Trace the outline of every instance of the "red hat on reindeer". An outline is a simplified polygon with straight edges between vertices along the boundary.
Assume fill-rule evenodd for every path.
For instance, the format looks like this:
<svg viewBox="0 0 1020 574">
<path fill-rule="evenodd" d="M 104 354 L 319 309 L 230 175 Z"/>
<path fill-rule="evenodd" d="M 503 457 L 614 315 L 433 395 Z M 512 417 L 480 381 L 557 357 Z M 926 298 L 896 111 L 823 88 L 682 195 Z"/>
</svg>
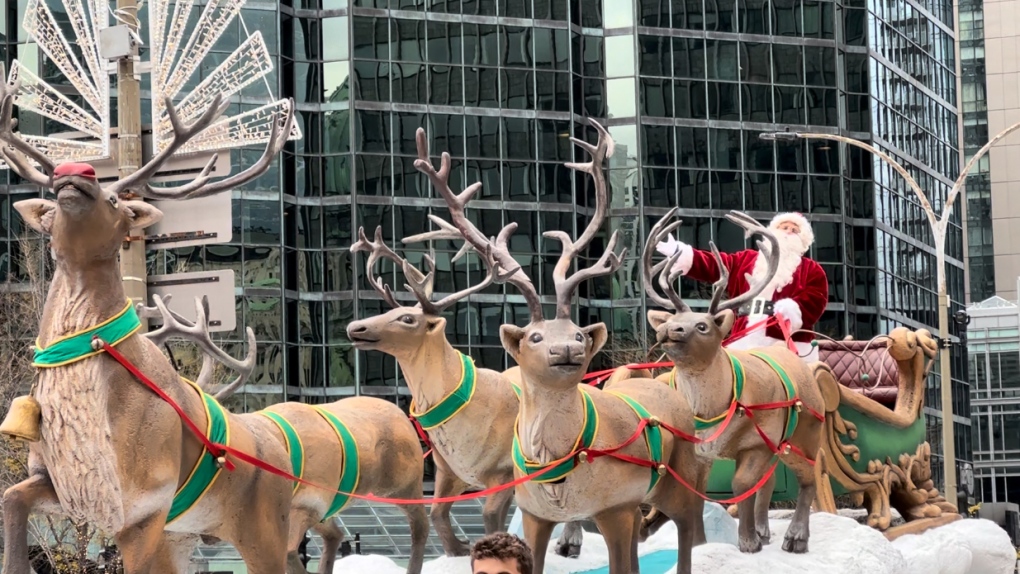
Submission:
<svg viewBox="0 0 1020 574">
<path fill-rule="evenodd" d="M 791 338 L 804 360 L 817 360 L 817 351 L 811 343 L 815 337 L 812 330 L 824 311 L 828 300 L 828 279 L 820 265 L 806 256 L 815 239 L 809 220 L 802 213 L 790 212 L 776 215 L 767 226 L 775 234 L 780 250 L 780 262 L 776 273 L 758 297 L 764 303 L 772 302 L 773 313 L 788 321 L 792 334 Z M 720 271 L 712 252 L 695 248 L 671 237 L 657 245 L 657 251 L 668 256 L 680 251 L 680 255 L 674 267 L 684 275 L 700 282 L 713 283 L 720 277 Z M 769 264 L 765 255 L 752 248 L 732 253 L 721 253 L 722 260 L 729 273 L 727 296 L 733 298 L 749 290 L 748 276 L 753 280 L 765 280 Z M 779 324 L 774 324 L 765 329 L 757 329 L 732 342 L 728 346 L 735 349 L 756 348 L 786 341 Z M 734 324 L 732 333 L 743 333 L 748 327 L 767 318 L 756 305 L 752 304 L 749 314 L 741 313 Z"/>
</svg>

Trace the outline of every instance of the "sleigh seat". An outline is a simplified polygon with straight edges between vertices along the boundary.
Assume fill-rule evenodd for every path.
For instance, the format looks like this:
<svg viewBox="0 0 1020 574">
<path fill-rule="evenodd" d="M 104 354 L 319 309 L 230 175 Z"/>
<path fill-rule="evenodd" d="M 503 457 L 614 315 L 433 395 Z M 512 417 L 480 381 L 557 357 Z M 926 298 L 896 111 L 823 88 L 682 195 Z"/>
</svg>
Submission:
<svg viewBox="0 0 1020 574">
<path fill-rule="evenodd" d="M 888 352 L 888 341 L 881 339 L 872 342 L 852 340 L 839 341 L 819 340 L 818 348 L 820 361 L 829 366 L 840 384 L 891 409 L 895 409 L 900 380 L 898 363 Z M 861 377 L 866 374 L 866 380 Z"/>
</svg>

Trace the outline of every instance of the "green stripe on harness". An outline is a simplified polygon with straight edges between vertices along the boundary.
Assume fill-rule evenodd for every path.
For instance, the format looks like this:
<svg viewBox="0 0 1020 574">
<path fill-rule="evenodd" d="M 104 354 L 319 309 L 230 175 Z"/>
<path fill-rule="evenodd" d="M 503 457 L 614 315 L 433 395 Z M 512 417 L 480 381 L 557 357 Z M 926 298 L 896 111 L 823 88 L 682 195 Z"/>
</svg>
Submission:
<svg viewBox="0 0 1020 574">
<path fill-rule="evenodd" d="M 139 329 L 141 324 L 131 301 L 129 299 L 126 305 L 118 314 L 97 326 L 56 339 L 45 348 L 39 348 L 37 339 L 32 366 L 39 368 L 53 368 L 73 363 L 103 352 L 92 348 L 92 339 L 97 336 L 112 346 L 116 346 Z"/>
<path fill-rule="evenodd" d="M 515 421 L 512 457 L 516 468 L 524 474 L 529 475 L 548 468 L 548 470 L 532 480 L 541 483 L 555 482 L 560 480 L 576 468 L 575 458 L 573 457 L 552 467 L 541 463 L 528 460 L 521 449 L 517 426 Z M 593 444 L 598 431 L 598 413 L 591 398 L 587 392 L 579 387 L 580 392 L 584 406 L 584 420 L 582 429 L 574 445 L 573 451 L 590 448 Z"/>
<path fill-rule="evenodd" d="M 461 379 L 456 388 L 439 402 L 423 413 L 415 412 L 415 406 L 413 400 L 410 409 L 410 415 L 417 420 L 424 430 L 429 430 L 440 426 L 458 414 L 470 401 L 473 396 L 476 386 L 476 369 L 471 358 L 461 353 L 462 367 Z"/>
<path fill-rule="evenodd" d="M 518 399 L 522 398 L 521 397 L 521 390 L 520 386 L 515 383 L 512 382 L 510 383 L 514 392 Z"/>
<path fill-rule="evenodd" d="M 284 417 L 277 413 L 269 411 L 259 411 L 258 413 L 270 419 L 279 428 L 285 439 L 287 450 L 291 460 L 292 468 L 292 474 L 299 478 L 303 478 L 304 456 L 304 447 L 299 435 L 291 424 Z M 294 481 L 293 491 L 295 493 L 301 483 Z"/>
<path fill-rule="evenodd" d="M 351 494 L 355 494 L 360 478 L 360 467 L 358 446 L 352 434 L 345 424 L 336 416 L 320 407 L 315 407 L 316 411 L 332 426 L 341 443 L 343 460 L 338 490 L 328 511 L 322 519 L 323 521 L 331 517 L 343 509 L 351 500 Z"/>
<path fill-rule="evenodd" d="M 733 376 L 733 398 L 731 403 L 738 401 L 742 395 L 745 379 L 745 374 L 743 366 L 736 357 L 727 351 L 727 355 L 731 364 Z M 696 431 L 702 431 L 713 427 L 721 423 L 727 417 L 725 412 L 711 419 L 705 419 L 695 416 L 694 426 Z M 676 368 L 670 378 L 675 380 L 676 372 Z M 675 381 L 670 385 L 675 388 Z"/>
<path fill-rule="evenodd" d="M 654 427 L 650 423 L 645 426 L 643 432 L 646 443 L 648 447 L 651 461 L 655 463 L 655 467 L 651 469 L 652 473 L 651 480 L 648 489 L 649 491 L 654 488 L 661 477 L 658 470 L 663 461 L 662 435 L 657 423 Z M 607 391 L 621 399 L 643 420 L 648 420 L 652 418 L 651 414 L 639 403 L 632 398 L 616 392 Z"/>
<path fill-rule="evenodd" d="M 202 453 L 184 484 L 175 493 L 166 522 L 169 525 L 194 507 L 211 488 L 223 469 L 217 462 L 215 456 L 203 447 Z M 211 396 L 204 392 L 193 382 L 183 379 L 193 387 L 202 397 L 206 411 L 207 421 L 206 437 L 215 444 L 229 445 L 229 429 L 226 413 L 222 406 Z"/>
<path fill-rule="evenodd" d="M 783 367 L 776 362 L 773 358 L 759 351 L 751 351 L 750 354 L 760 359 L 770 366 L 780 377 L 784 386 L 788 400 L 797 400 L 797 394 L 795 385 Z M 798 423 L 799 415 L 796 408 L 788 407 L 788 420 L 784 434 L 781 438 L 780 442 L 784 441 L 791 437 Z"/>
</svg>

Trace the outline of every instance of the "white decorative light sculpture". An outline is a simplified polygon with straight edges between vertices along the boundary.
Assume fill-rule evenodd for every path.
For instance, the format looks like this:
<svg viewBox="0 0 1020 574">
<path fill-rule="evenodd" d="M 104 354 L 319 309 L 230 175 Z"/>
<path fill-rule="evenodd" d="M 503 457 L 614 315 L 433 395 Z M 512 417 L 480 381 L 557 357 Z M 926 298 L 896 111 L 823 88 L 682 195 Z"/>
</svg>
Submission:
<svg viewBox="0 0 1020 574">
<path fill-rule="evenodd" d="M 63 27 L 46 0 L 29 0 L 23 23 L 24 29 L 81 97 L 72 98 L 45 82 L 35 73 L 16 60 L 11 67 L 9 81 L 20 80 L 22 88 L 14 103 L 20 108 L 38 114 L 67 127 L 68 134 L 44 136 L 19 134 L 56 162 L 101 160 L 111 157 L 110 65 L 99 53 L 100 30 L 111 25 L 108 2 L 101 0 L 59 0 L 67 20 Z M 273 61 L 260 31 L 252 34 L 189 92 L 183 92 L 217 41 L 240 14 L 245 0 L 212 0 L 199 4 L 194 0 L 152 0 L 149 5 L 149 44 L 153 130 L 153 154 L 161 152 L 172 138 L 172 130 L 164 103 L 164 97 L 171 97 L 185 123 L 195 120 L 218 93 L 227 99 L 253 83 L 265 79 L 273 69 Z M 275 111 L 293 113 L 287 100 L 276 100 L 259 108 L 221 118 L 174 155 L 185 155 L 268 143 Z M 289 139 L 301 139 L 301 133 L 296 123 Z M 64 35 L 69 22 L 74 37 Z M 57 0 L 47 0 L 56 7 Z M 196 19 L 192 13 L 201 10 Z"/>
</svg>

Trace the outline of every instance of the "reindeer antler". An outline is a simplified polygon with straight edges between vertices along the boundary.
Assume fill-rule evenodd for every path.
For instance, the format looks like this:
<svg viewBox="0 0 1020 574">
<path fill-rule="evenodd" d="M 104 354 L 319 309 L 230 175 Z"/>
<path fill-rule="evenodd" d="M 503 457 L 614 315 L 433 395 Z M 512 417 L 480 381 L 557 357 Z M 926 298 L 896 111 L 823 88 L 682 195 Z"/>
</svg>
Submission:
<svg viewBox="0 0 1020 574">
<path fill-rule="evenodd" d="M 437 302 L 431 301 L 431 288 L 435 271 L 435 264 L 432 258 L 426 255 L 426 261 L 430 270 L 420 282 L 413 279 L 415 272 L 419 272 L 408 262 L 404 261 L 404 273 L 410 283 L 406 286 L 415 296 L 426 313 L 438 315 L 458 301 L 463 299 L 486 288 L 494 282 L 500 283 L 507 280 L 520 269 L 520 265 L 501 273 L 498 261 L 494 257 L 491 245 L 485 245 L 485 252 L 479 254 L 481 259 L 487 270 L 486 277 L 482 282 L 450 295 Z"/>
<path fill-rule="evenodd" d="M 292 130 L 295 119 L 293 100 L 289 100 L 283 112 L 287 115 L 282 121 L 278 113 L 274 116 L 270 138 L 261 158 L 254 164 L 242 172 L 213 183 L 209 182 L 209 175 L 219 156 L 215 153 L 196 178 L 188 184 L 169 188 L 154 188 L 148 183 L 164 163 L 191 139 L 209 127 L 229 106 L 229 102 L 224 102 L 221 94 L 217 94 L 205 112 L 191 125 L 184 125 L 170 98 L 165 98 L 165 105 L 174 134 L 173 139 L 167 147 L 136 172 L 112 184 L 109 189 L 118 194 L 134 191 L 143 197 L 156 200 L 179 200 L 209 196 L 235 188 L 260 176 L 268 170 L 274 158 L 286 144 Z"/>
<path fill-rule="evenodd" d="M 350 247 L 351 253 L 368 252 L 369 254 L 365 267 L 367 278 L 372 287 L 380 294 L 385 302 L 394 308 L 402 306 L 396 300 L 392 291 L 389 286 L 384 284 L 381 278 L 374 276 L 374 266 L 379 260 L 384 258 L 394 262 L 397 266 L 405 269 L 405 274 L 408 274 L 406 260 L 398 255 L 386 245 L 383 239 L 381 226 L 377 226 L 374 241 L 370 241 L 366 235 L 363 227 L 359 227 L 359 240 Z M 425 284 L 426 276 L 422 276 L 419 271 L 413 279 L 409 274 L 407 279 L 413 283 L 420 283 L 423 290 L 430 298 L 432 290 L 431 273 L 427 278 L 429 283 Z M 412 273 L 418 272 L 411 266 Z"/>
<path fill-rule="evenodd" d="M 599 137 L 596 146 L 572 137 L 571 141 L 586 151 L 591 157 L 591 161 L 586 163 L 570 163 L 564 164 L 569 168 L 590 174 L 593 179 L 596 195 L 596 210 L 588 226 L 577 241 L 572 241 L 567 233 L 560 231 L 547 231 L 543 236 L 560 241 L 563 246 L 563 252 L 553 271 L 553 276 L 557 299 L 557 318 L 570 318 L 571 302 L 573 294 L 580 283 L 589 279 L 613 273 L 622 265 L 626 252 L 626 248 L 619 254 L 614 253 L 619 237 L 618 231 L 614 231 L 603 254 L 597 262 L 589 268 L 580 270 L 568 277 L 567 273 L 575 256 L 588 246 L 605 220 L 608 209 L 608 192 L 602 166 L 605 158 L 612 156 L 615 145 L 607 130 L 594 120 L 589 119 L 590 124 L 598 131 Z"/>
<path fill-rule="evenodd" d="M 663 239 L 674 231 L 683 223 L 681 219 L 667 225 L 667 221 L 676 215 L 678 208 L 673 208 L 653 226 L 644 248 L 642 262 L 643 283 L 647 294 L 651 300 L 660 306 L 678 312 L 690 312 L 690 308 L 684 302 L 674 287 L 677 278 L 681 272 L 672 270 L 679 255 L 679 251 L 658 264 L 652 265 L 655 248 Z M 656 277 L 660 288 L 666 295 L 665 299 L 655 289 Z"/>
<path fill-rule="evenodd" d="M 14 101 L 21 88 L 20 79 L 8 84 L 5 66 L 0 62 L 0 143 L 4 144 L 0 149 L 0 157 L 21 177 L 37 185 L 50 188 L 55 164 L 42 152 L 13 132 L 17 125 L 17 120 L 13 118 Z M 33 160 L 41 166 L 43 172 L 36 168 L 29 160 Z"/>
<path fill-rule="evenodd" d="M 427 138 L 423 129 L 419 128 L 416 133 L 416 139 L 418 158 L 414 163 L 416 169 L 425 175 L 446 202 L 451 214 L 452 225 L 438 217 L 430 216 L 440 227 L 440 231 L 404 239 L 404 243 L 412 243 L 413 239 L 432 238 L 458 238 L 450 233 L 452 229 L 480 254 L 486 253 L 483 260 L 491 256 L 498 264 L 498 267 L 507 270 L 514 269 L 501 282 L 508 282 L 517 287 L 527 301 L 532 322 L 537 322 L 543 319 L 541 300 L 533 283 L 510 253 L 507 245 L 510 236 L 517 228 L 517 223 L 511 223 L 502 229 L 496 240 L 488 238 L 466 217 L 465 206 L 481 187 L 481 183 L 475 182 L 459 194 L 455 194 L 449 186 L 451 159 L 449 153 L 442 152 L 440 168 L 437 172 L 430 159 Z M 497 272 L 497 277 L 503 277 Z"/>
<path fill-rule="evenodd" d="M 163 323 L 160 328 L 144 335 L 159 346 L 174 337 L 179 337 L 196 343 L 204 355 L 202 368 L 197 381 L 200 388 L 208 388 L 211 382 L 213 371 L 212 360 L 215 360 L 238 372 L 238 376 L 213 396 L 218 400 L 223 400 L 233 395 L 250 377 L 254 370 L 257 352 L 255 333 L 251 327 L 246 328 L 248 352 L 244 360 L 239 361 L 222 350 L 212 341 L 209 331 L 207 301 L 200 297 L 195 297 L 196 321 L 192 322 L 167 308 L 168 295 L 165 302 L 159 295 L 153 295 L 154 307 L 147 307 L 139 303 L 136 308 L 139 315 L 148 318 L 162 317 Z"/>
<path fill-rule="evenodd" d="M 765 277 L 756 283 L 748 273 L 746 277 L 749 285 L 748 291 L 722 303 L 722 297 L 726 290 L 729 278 L 728 272 L 714 243 L 709 242 L 720 271 L 720 277 L 713 286 L 713 295 L 708 312 L 714 314 L 724 310 L 736 310 L 759 295 L 773 278 L 777 272 L 780 260 L 779 243 L 773 232 L 751 217 L 741 212 L 732 211 L 725 216 L 730 221 L 743 228 L 750 234 L 760 234 L 768 240 L 769 247 L 761 240 L 756 241 L 759 251 L 765 253 L 768 261 L 768 269 Z"/>
</svg>

